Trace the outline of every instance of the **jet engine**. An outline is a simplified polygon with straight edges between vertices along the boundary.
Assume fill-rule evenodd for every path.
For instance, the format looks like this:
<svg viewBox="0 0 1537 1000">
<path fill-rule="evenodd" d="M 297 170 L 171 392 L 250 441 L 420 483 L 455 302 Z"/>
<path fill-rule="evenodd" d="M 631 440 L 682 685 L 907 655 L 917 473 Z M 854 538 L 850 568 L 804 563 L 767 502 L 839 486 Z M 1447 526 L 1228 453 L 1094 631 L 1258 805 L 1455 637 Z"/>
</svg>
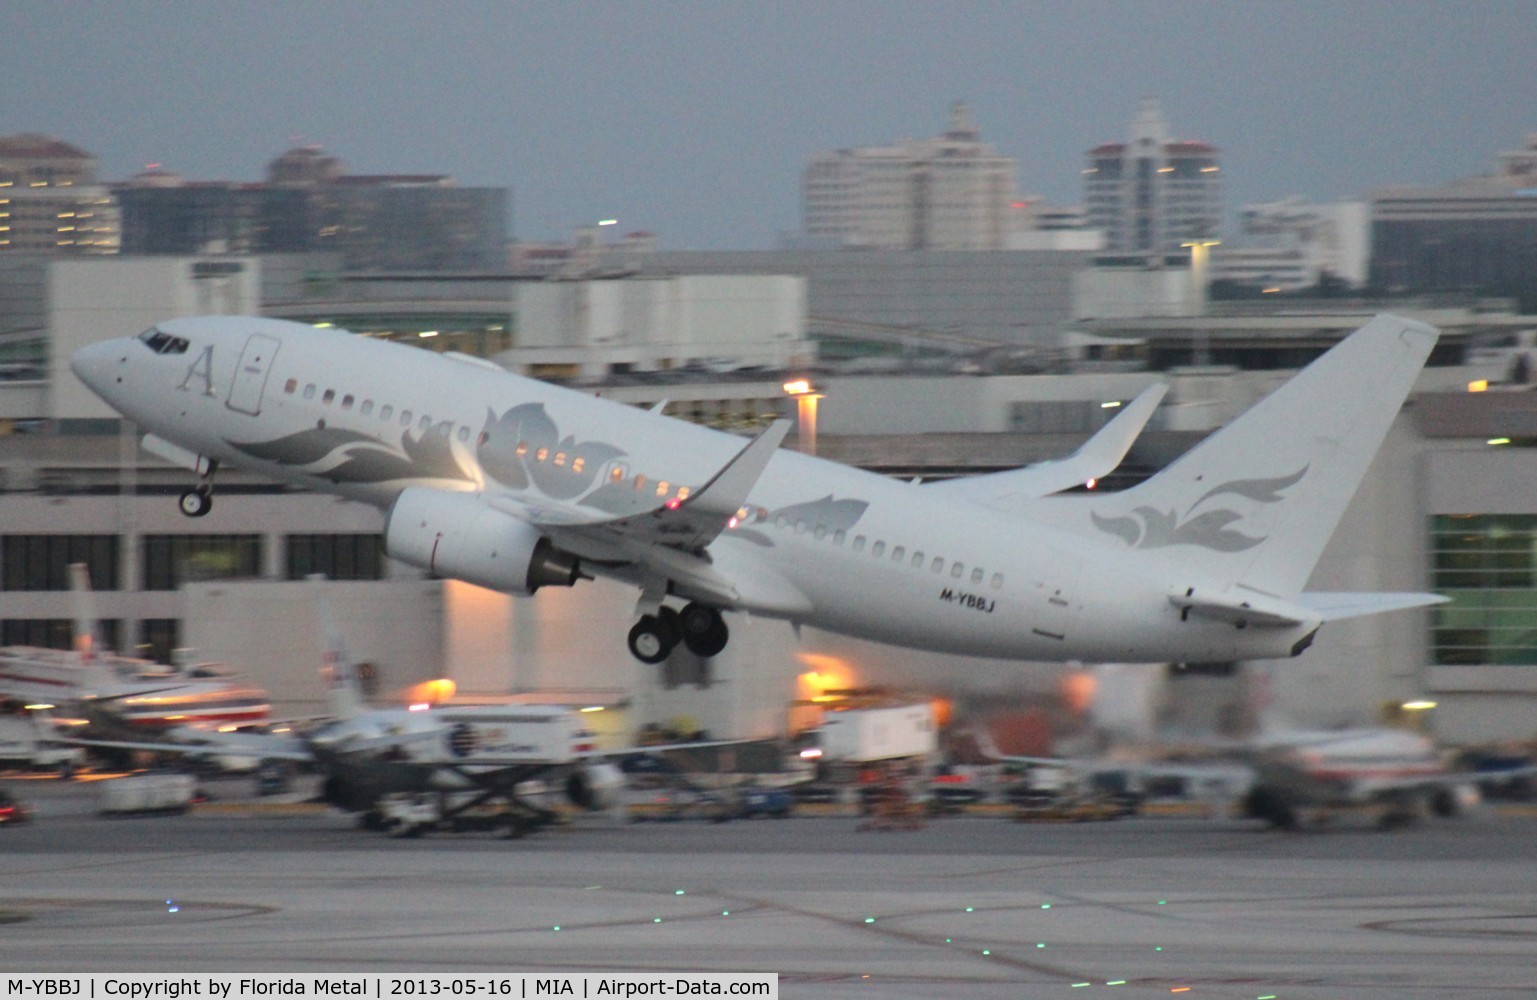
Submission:
<svg viewBox="0 0 1537 1000">
<path fill-rule="evenodd" d="M 1460 783 L 1438 788 L 1431 794 L 1429 802 L 1431 810 L 1436 816 L 1444 818 L 1454 818 L 1466 814 L 1479 804 L 1481 796 L 1477 785 L 1470 783 Z"/>
<path fill-rule="evenodd" d="M 613 764 L 599 762 L 587 764 L 572 771 L 566 782 L 566 793 L 569 800 L 580 808 L 590 811 L 605 811 L 618 803 L 620 792 L 625 783 L 623 773 Z"/>
<path fill-rule="evenodd" d="M 385 531 L 385 547 L 389 556 L 438 575 L 513 594 L 528 595 L 543 586 L 571 586 L 583 576 L 576 556 L 558 549 L 532 525 L 486 505 L 475 495 L 412 486 L 402 491 L 388 513 Z"/>
</svg>

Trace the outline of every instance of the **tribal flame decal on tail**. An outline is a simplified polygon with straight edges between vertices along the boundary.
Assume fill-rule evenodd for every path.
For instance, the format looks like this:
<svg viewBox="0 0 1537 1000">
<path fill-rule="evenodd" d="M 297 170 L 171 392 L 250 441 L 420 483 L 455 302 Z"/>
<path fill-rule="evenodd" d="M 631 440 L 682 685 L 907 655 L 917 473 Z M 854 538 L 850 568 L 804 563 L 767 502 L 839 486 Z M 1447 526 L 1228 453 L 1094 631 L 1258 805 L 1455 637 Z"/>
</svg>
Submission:
<svg viewBox="0 0 1537 1000">
<path fill-rule="evenodd" d="M 1099 530 L 1117 536 L 1133 548 L 1156 548 L 1177 545 L 1193 545 L 1220 552 L 1239 552 L 1261 544 L 1268 535 L 1253 536 L 1228 527 L 1245 516 L 1237 510 L 1225 508 L 1194 514 L 1195 509 L 1212 498 L 1232 494 L 1266 506 L 1284 499 L 1284 491 L 1300 482 L 1309 469 L 1307 465 L 1290 475 L 1271 479 L 1234 480 L 1210 489 L 1193 503 L 1182 519 L 1174 510 L 1162 511 L 1147 505 L 1134 508 L 1129 516 L 1107 517 L 1091 511 L 1092 521 Z"/>
</svg>

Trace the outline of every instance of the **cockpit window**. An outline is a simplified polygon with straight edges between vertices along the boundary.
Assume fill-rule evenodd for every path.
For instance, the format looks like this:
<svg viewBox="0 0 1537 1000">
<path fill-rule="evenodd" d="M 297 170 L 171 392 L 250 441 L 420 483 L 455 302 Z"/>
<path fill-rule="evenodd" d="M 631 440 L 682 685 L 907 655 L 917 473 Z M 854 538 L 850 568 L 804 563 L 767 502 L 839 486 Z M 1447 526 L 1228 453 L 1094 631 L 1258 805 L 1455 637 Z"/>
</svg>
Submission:
<svg viewBox="0 0 1537 1000">
<path fill-rule="evenodd" d="M 151 328 L 143 333 L 138 338 L 157 354 L 184 354 L 189 346 L 189 341 L 183 338 L 170 335 L 156 328 Z"/>
</svg>

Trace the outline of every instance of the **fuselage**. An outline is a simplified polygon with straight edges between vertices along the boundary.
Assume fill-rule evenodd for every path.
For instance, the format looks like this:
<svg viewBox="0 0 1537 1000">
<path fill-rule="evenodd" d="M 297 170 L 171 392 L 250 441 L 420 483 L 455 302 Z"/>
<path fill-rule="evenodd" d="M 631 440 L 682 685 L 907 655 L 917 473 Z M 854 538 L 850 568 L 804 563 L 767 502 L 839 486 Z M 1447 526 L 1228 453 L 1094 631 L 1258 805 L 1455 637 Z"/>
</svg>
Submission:
<svg viewBox="0 0 1537 1000">
<path fill-rule="evenodd" d="M 388 509 L 403 489 L 415 486 L 508 499 L 524 510 L 576 510 L 617 517 L 641 513 L 697 492 L 744 448 L 744 439 L 593 396 L 513 375 L 488 364 L 284 321 L 243 316 L 168 321 L 140 337 L 103 342 L 77 352 L 72 368 L 105 400 L 146 431 L 187 453 Z M 923 487 L 781 449 L 755 484 L 738 520 L 710 544 L 706 556 L 716 571 L 742 583 L 731 606 L 847 634 L 920 649 L 1029 660 L 1223 660 L 1291 655 L 1313 626 L 1250 628 L 1183 614 L 1170 598 L 1190 585 L 1172 561 L 1104 544 L 982 506 L 927 493 Z M 557 537 L 591 572 L 636 582 L 634 572 L 574 531 Z"/>
</svg>

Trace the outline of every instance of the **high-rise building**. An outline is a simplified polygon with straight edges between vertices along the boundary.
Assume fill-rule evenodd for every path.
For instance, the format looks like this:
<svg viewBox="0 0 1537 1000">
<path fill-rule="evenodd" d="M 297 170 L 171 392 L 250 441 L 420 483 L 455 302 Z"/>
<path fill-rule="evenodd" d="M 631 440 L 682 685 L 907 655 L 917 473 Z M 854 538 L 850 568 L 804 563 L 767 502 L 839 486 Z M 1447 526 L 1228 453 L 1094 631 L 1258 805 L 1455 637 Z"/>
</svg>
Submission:
<svg viewBox="0 0 1537 1000">
<path fill-rule="evenodd" d="M 1105 232 L 1106 251 L 1113 254 L 1156 255 L 1180 253 L 1182 243 L 1218 237 L 1222 212 L 1219 149 L 1204 142 L 1171 140 L 1169 126 L 1156 99 L 1145 99 L 1131 125 L 1128 141 L 1102 144 L 1088 151 L 1084 179 L 1087 227 Z"/>
<path fill-rule="evenodd" d="M 964 102 L 953 105 L 950 127 L 938 137 L 886 146 L 845 149 L 815 154 L 803 175 L 803 212 L 806 237 L 840 246 L 892 250 L 914 249 L 985 250 L 1006 248 L 1016 206 L 1016 162 L 980 140 L 980 132 Z"/>
<path fill-rule="evenodd" d="M 1532 135 L 1523 149 L 1498 154 L 1496 174 L 1455 181 L 1440 187 L 1394 187 L 1375 192 L 1371 198 L 1371 284 L 1382 291 L 1415 293 L 1452 291 L 1518 297 L 1526 309 L 1537 308 L 1537 135 Z"/>
<path fill-rule="evenodd" d="M 460 187 L 447 175 L 346 175 L 339 160 L 314 147 L 299 147 L 271 161 L 266 183 L 192 182 L 158 170 L 141 174 L 117 189 L 123 212 L 123 252 L 147 254 L 338 252 L 349 271 L 498 271 L 506 269 L 506 189 Z"/>
<path fill-rule="evenodd" d="M 0 253 L 58 255 L 99 254 L 117 252 L 119 239 L 117 210 L 106 187 L 95 182 L 96 158 L 74 146 L 46 134 L 23 134 L 0 137 Z"/>
</svg>

